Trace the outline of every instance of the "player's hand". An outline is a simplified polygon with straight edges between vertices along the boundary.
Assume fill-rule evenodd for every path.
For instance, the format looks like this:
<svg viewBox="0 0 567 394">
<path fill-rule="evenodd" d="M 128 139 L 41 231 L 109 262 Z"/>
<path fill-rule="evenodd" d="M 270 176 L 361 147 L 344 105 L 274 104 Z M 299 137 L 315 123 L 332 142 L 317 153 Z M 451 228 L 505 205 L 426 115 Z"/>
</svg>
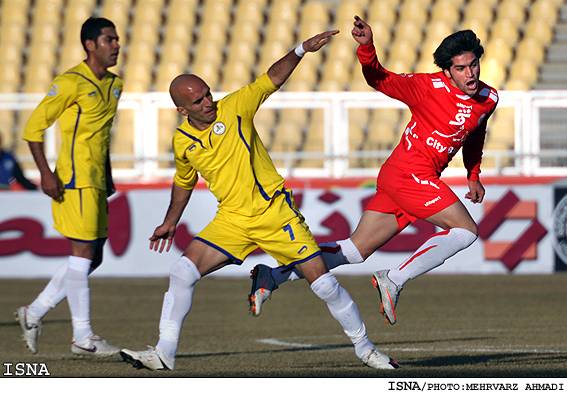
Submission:
<svg viewBox="0 0 567 394">
<path fill-rule="evenodd" d="M 50 172 L 42 176 L 41 181 L 41 186 L 44 193 L 53 199 L 58 202 L 62 201 L 64 189 L 59 179 L 55 173 Z"/>
<path fill-rule="evenodd" d="M 330 37 L 339 33 L 339 30 L 331 30 L 316 35 L 313 37 L 303 42 L 303 49 L 307 52 L 316 52 L 321 48 L 328 42 Z"/>
<path fill-rule="evenodd" d="M 482 203 L 483 200 L 485 195 L 485 190 L 480 181 L 469 181 L 469 192 L 466 193 L 465 198 L 469 199 L 472 203 Z"/>
<path fill-rule="evenodd" d="M 170 226 L 163 224 L 156 228 L 152 236 L 149 238 L 150 242 L 150 249 L 162 253 L 165 247 L 167 253 L 171 249 L 173 238 L 175 234 L 176 228 L 175 226 Z"/>
<path fill-rule="evenodd" d="M 354 26 L 351 32 L 354 39 L 361 45 L 367 45 L 373 41 L 373 34 L 371 29 L 369 25 L 358 16 L 355 16 Z"/>
</svg>

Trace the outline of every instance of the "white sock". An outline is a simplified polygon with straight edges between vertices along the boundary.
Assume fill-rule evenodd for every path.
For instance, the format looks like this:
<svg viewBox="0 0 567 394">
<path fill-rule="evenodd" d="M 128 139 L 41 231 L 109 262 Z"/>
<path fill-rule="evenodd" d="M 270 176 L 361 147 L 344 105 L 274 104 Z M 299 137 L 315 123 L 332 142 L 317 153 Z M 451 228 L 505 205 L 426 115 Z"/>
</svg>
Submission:
<svg viewBox="0 0 567 394">
<path fill-rule="evenodd" d="M 445 260 L 471 245 L 476 240 L 477 236 L 473 233 L 465 229 L 459 228 L 455 228 L 437 233 L 432 236 L 415 252 L 406 261 L 396 268 L 389 271 L 388 275 L 391 280 L 399 286 L 403 286 L 408 280 L 413 279 L 443 264 Z"/>
<path fill-rule="evenodd" d="M 73 341 L 80 341 L 93 334 L 90 322 L 90 294 L 88 282 L 88 275 L 92 260 L 75 256 L 70 256 L 68 260 L 68 267 L 65 275 L 64 284 L 68 302 L 72 318 L 73 330 Z"/>
<path fill-rule="evenodd" d="M 173 264 L 170 270 L 170 282 L 168 292 L 165 293 L 159 327 L 160 331 L 159 341 L 157 347 L 162 350 L 165 355 L 168 359 L 173 359 L 177 350 L 181 330 L 184 320 L 191 308 L 195 283 L 202 277 L 195 265 L 189 258 L 182 256 L 178 261 Z"/>
<path fill-rule="evenodd" d="M 44 289 L 33 302 L 29 305 L 28 310 L 29 312 L 28 317 L 38 321 L 42 319 L 48 312 L 54 308 L 66 297 L 65 284 L 64 280 L 68 265 L 68 259 L 58 268 Z"/>
<path fill-rule="evenodd" d="M 339 266 L 347 264 L 356 264 L 361 263 L 364 261 L 360 253 L 350 238 L 341 241 L 324 243 L 320 245 L 323 258 L 328 269 L 331 270 Z M 289 280 L 303 279 L 302 274 L 298 271 L 289 267 L 283 266 L 272 269 L 272 276 L 274 279 L 277 286 Z"/>
<path fill-rule="evenodd" d="M 328 272 L 320 277 L 311 284 L 311 288 L 318 297 L 325 301 L 332 315 L 341 325 L 345 333 L 351 340 L 354 345 L 356 354 L 359 358 L 368 350 L 374 348 L 374 346 L 367 335 L 365 326 L 361 318 L 357 307 L 350 295 L 338 282 L 332 273 Z"/>
</svg>

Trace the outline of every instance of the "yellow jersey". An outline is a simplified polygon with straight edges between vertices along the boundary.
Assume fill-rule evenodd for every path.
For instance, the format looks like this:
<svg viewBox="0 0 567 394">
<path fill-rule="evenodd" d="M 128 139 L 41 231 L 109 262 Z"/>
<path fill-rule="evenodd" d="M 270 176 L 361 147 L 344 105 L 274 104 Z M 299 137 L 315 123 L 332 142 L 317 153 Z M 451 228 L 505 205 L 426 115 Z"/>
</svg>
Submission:
<svg viewBox="0 0 567 394">
<path fill-rule="evenodd" d="M 188 120 L 178 127 L 173 137 L 173 144 L 176 166 L 174 181 L 175 185 L 191 191 L 197 182 L 199 172 L 205 180 L 208 187 L 218 200 L 220 209 L 248 216 L 258 215 L 264 212 L 273 198 L 284 191 L 284 180 L 277 171 L 253 124 L 253 119 L 261 104 L 274 92 L 278 90 L 265 73 L 250 84 L 216 102 L 217 108 L 217 117 L 211 126 L 202 131 L 191 126 Z"/>
<path fill-rule="evenodd" d="M 63 74 L 55 78 L 47 94 L 32 114 L 25 128 L 23 139 L 34 142 L 43 142 L 44 131 L 59 119 L 62 141 L 56 165 L 56 173 L 65 188 L 70 189 L 92 187 L 106 190 L 106 164 L 110 143 L 110 131 L 124 85 L 120 77 L 108 71 L 102 81 L 98 80 L 87 64 L 83 62 Z"/>
</svg>

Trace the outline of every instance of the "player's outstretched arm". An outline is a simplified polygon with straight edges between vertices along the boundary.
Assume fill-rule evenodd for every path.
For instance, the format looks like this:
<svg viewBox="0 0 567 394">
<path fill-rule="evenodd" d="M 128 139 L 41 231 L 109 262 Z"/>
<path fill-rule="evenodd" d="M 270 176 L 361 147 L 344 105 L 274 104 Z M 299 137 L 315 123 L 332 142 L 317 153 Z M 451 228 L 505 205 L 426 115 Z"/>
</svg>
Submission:
<svg viewBox="0 0 567 394">
<path fill-rule="evenodd" d="M 300 44 L 296 49 L 291 51 L 286 55 L 271 66 L 267 73 L 273 84 L 279 87 L 287 80 L 306 52 L 315 52 L 322 48 L 329 40 L 331 36 L 339 33 L 339 30 L 331 30 L 316 35 Z"/>
<path fill-rule="evenodd" d="M 353 28 L 351 32 L 354 39 L 361 45 L 366 45 L 373 42 L 373 34 L 370 26 L 358 16 L 355 16 L 354 19 L 355 19 Z"/>
<path fill-rule="evenodd" d="M 150 242 L 150 249 L 162 253 L 165 247 L 167 253 L 171 248 L 172 242 L 176 231 L 176 227 L 191 196 L 193 190 L 186 190 L 174 184 L 173 183 L 170 204 L 165 218 L 163 223 L 155 229 L 153 235 L 149 238 Z"/>
</svg>

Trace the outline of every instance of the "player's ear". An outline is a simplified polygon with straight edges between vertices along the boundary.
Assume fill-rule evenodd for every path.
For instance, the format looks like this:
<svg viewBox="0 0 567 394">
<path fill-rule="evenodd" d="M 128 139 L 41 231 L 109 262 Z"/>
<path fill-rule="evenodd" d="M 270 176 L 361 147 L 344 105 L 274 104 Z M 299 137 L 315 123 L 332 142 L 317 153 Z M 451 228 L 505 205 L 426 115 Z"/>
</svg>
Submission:
<svg viewBox="0 0 567 394">
<path fill-rule="evenodd" d="M 184 108 L 182 107 L 178 107 L 176 108 L 178 113 L 185 117 L 188 117 L 189 115 L 188 111 Z"/>
<path fill-rule="evenodd" d="M 443 69 L 443 72 L 447 78 L 452 79 L 452 74 L 451 76 L 450 70 L 447 69 Z"/>
<path fill-rule="evenodd" d="M 88 52 L 93 52 L 97 49 L 97 45 L 95 41 L 88 39 L 86 40 L 85 41 L 85 46 Z"/>
</svg>

